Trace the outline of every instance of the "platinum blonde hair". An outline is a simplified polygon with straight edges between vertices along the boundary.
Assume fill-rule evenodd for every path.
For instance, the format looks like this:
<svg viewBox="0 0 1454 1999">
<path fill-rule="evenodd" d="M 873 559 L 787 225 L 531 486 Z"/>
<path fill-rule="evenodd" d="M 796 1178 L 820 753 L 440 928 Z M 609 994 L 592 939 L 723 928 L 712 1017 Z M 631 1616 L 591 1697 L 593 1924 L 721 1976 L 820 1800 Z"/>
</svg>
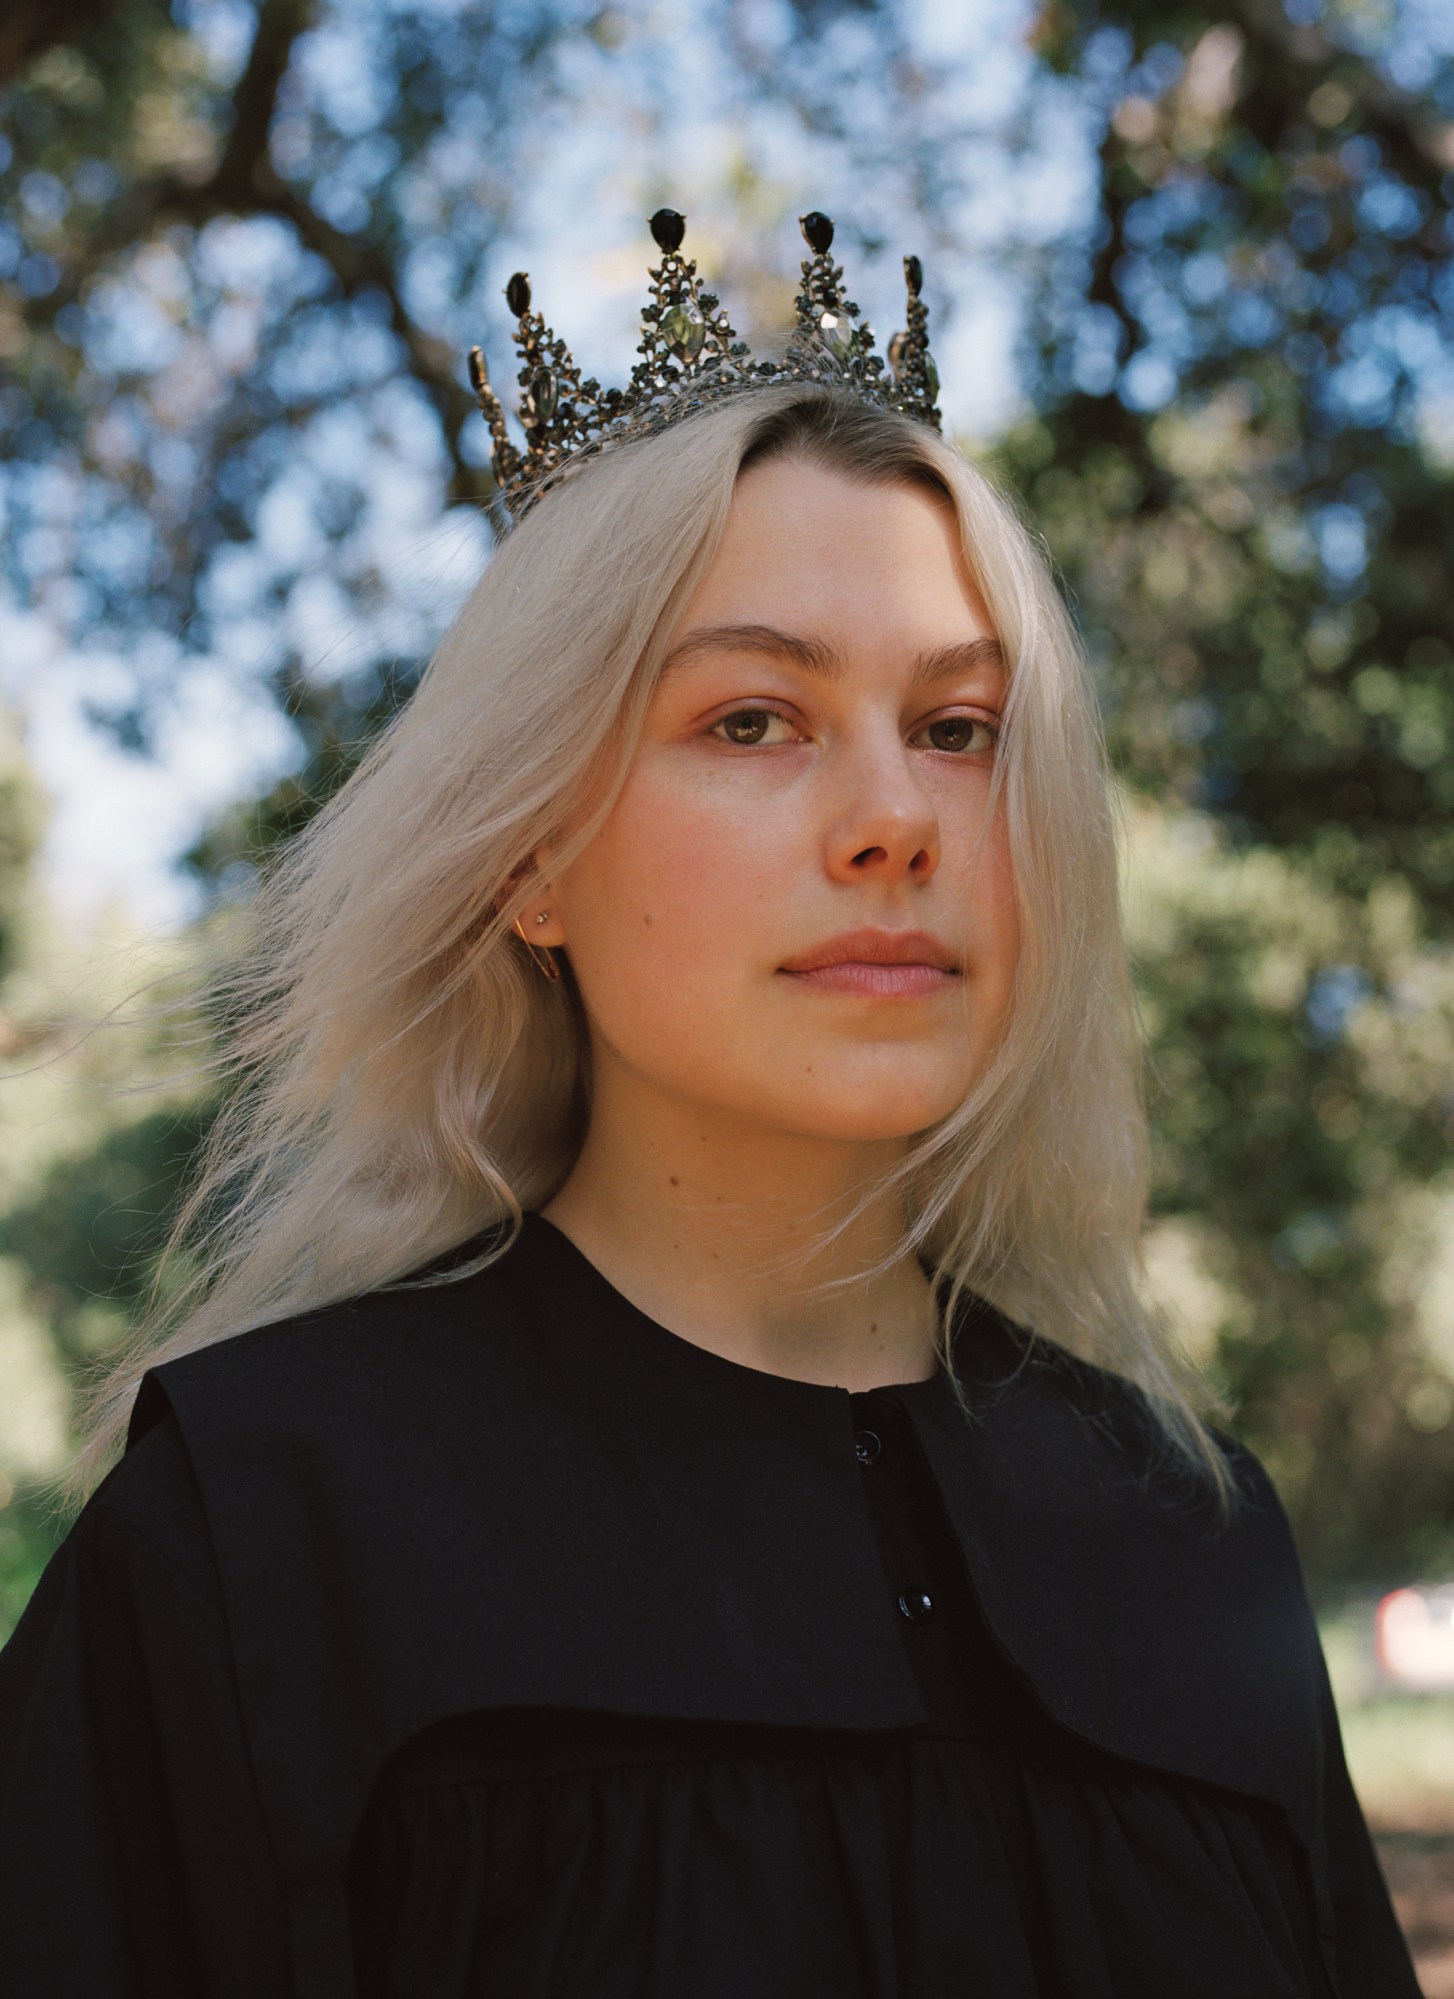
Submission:
<svg viewBox="0 0 1454 1999">
<path fill-rule="evenodd" d="M 892 1191 L 904 1233 L 883 1267 L 912 1249 L 947 1279 L 940 1354 L 965 1290 L 985 1296 L 1026 1329 L 1134 1383 L 1171 1458 L 1213 1487 L 1225 1515 L 1237 1502 L 1226 1459 L 1202 1412 L 1228 1413 L 1140 1295 L 1148 1162 L 1140 1029 L 1125 954 L 1118 894 L 1118 812 L 1088 668 L 1044 551 L 1010 499 L 928 428 L 833 387 L 776 384 L 742 393 L 651 436 L 582 461 L 501 543 L 405 704 L 338 792 L 265 871 L 248 911 L 249 938 L 208 987 L 228 1031 L 197 1071 L 231 1081 L 174 1217 L 135 1333 L 89 1385 L 82 1444 L 60 1478 L 69 1497 L 83 1496 L 117 1448 L 145 1368 L 251 1328 L 406 1279 L 424 1286 L 475 1272 L 507 1251 L 524 1210 L 545 1206 L 569 1174 L 590 1120 L 589 1024 L 572 974 L 546 982 L 512 928 L 542 884 L 531 857 L 548 842 L 558 871 L 591 840 L 624 781 L 672 628 L 717 546 L 740 471 L 793 454 L 871 485 L 910 480 L 948 500 L 1011 669 L 991 804 L 1005 812 L 1022 944 L 1010 1017 L 988 1064 L 956 1111 L 907 1143 L 903 1159 L 809 1248 L 822 1248 Z M 498 1223 L 483 1253 L 442 1273 L 426 1265 Z"/>
</svg>

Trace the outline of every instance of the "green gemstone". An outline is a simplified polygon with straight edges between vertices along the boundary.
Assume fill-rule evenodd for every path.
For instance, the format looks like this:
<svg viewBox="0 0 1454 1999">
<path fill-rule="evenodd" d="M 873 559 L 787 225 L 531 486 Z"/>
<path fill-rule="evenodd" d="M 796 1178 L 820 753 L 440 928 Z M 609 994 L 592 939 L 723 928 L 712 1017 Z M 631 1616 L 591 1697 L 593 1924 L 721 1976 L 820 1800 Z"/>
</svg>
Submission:
<svg viewBox="0 0 1454 1999">
<path fill-rule="evenodd" d="M 662 314 L 661 330 L 671 351 L 682 361 L 693 361 L 701 351 L 705 341 L 707 328 L 704 317 L 694 304 L 686 300 L 678 300 Z"/>
<path fill-rule="evenodd" d="M 534 419 L 537 423 L 548 424 L 556 412 L 559 392 L 557 378 L 551 370 L 543 368 L 537 370 L 531 378 L 530 395 Z"/>
</svg>

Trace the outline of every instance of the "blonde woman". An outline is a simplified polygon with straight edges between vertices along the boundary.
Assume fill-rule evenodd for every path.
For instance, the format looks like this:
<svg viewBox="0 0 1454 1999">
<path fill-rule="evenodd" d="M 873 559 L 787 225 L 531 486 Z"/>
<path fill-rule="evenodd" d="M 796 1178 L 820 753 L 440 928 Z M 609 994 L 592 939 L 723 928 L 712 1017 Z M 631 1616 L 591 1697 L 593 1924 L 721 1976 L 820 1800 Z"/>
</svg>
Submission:
<svg viewBox="0 0 1454 1999">
<path fill-rule="evenodd" d="M 1397 1999 L 1418 1989 L 1346 1766 L 1322 1654 L 1285 1515 L 1257 1458 L 1205 1418 L 1213 1399 L 1138 1299 L 1146 1156 L 1135 1022 L 1118 919 L 1114 817 L 1086 667 L 1040 551 L 1009 503 L 937 433 L 920 341 L 918 405 L 868 370 L 793 367 L 704 396 L 575 454 L 550 383 L 533 378 L 532 462 L 496 448 L 521 512 L 406 707 L 261 888 L 249 956 L 226 977 L 234 1091 L 176 1226 L 170 1302 L 113 1371 L 74 1474 L 88 1500 L 0 1661 L 0 1934 L 16 1996 L 404 1999 Z M 663 242 L 665 283 L 709 319 Z M 527 356 L 550 352 L 517 283 Z"/>
</svg>

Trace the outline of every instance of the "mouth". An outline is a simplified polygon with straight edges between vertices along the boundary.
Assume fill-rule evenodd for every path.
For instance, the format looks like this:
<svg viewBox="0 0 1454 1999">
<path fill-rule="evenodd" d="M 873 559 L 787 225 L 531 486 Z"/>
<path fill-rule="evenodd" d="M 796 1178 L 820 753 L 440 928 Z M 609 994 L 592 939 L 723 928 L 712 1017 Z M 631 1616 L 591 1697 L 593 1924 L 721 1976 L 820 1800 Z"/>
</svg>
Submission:
<svg viewBox="0 0 1454 1999">
<path fill-rule="evenodd" d="M 779 966 L 782 975 L 797 981 L 804 987 L 885 998 L 920 998 L 944 992 L 962 976 L 961 954 L 931 930 L 868 926 L 839 932 Z"/>
<path fill-rule="evenodd" d="M 805 987 L 876 997 L 916 998 L 944 992 L 955 984 L 960 975 L 955 971 L 927 963 L 889 963 L 846 960 L 802 970 L 783 969 L 780 975 Z"/>
</svg>

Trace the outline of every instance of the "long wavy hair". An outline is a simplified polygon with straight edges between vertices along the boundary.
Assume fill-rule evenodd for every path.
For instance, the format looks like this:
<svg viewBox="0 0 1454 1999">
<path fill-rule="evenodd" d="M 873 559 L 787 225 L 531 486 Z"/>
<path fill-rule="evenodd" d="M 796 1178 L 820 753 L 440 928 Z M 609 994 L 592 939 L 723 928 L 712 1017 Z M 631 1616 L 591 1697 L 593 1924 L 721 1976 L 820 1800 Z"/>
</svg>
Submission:
<svg viewBox="0 0 1454 1999">
<path fill-rule="evenodd" d="M 506 535 L 404 705 L 331 800 L 264 870 L 247 911 L 245 944 L 203 978 L 221 1036 L 193 1073 L 228 1085 L 169 1228 L 133 1335 L 107 1357 L 83 1393 L 81 1444 L 56 1482 L 69 1499 L 82 1498 L 116 1452 L 145 1368 L 255 1327 L 388 1285 L 453 1282 L 507 1253 L 525 1211 L 546 1205 L 570 1173 L 590 1120 L 588 1019 L 567 958 L 559 982 L 543 980 L 512 925 L 542 885 L 531 857 L 547 841 L 563 870 L 602 824 L 627 773 L 672 627 L 717 547 L 739 472 L 767 459 L 796 457 L 873 486 L 908 480 L 947 499 L 1010 668 L 990 805 L 1004 812 L 1022 936 L 1010 1017 L 988 1064 L 955 1112 L 912 1138 L 899 1161 L 806 1249 L 821 1250 L 890 1192 L 903 1234 L 876 1270 L 913 1250 L 941 1281 L 940 1361 L 965 1291 L 985 1297 L 1026 1330 L 1133 1383 L 1170 1458 L 1213 1489 L 1224 1518 L 1237 1506 L 1237 1485 L 1205 1415 L 1229 1412 L 1142 1294 L 1148 1159 L 1141 1032 L 1123 942 L 1118 885 L 1119 808 L 1086 661 L 1045 550 L 1010 498 L 936 433 L 836 386 L 774 384 L 746 391 L 647 437 L 585 459 Z M 448 1252 L 484 1232 L 483 1251 L 450 1267 Z"/>
</svg>

